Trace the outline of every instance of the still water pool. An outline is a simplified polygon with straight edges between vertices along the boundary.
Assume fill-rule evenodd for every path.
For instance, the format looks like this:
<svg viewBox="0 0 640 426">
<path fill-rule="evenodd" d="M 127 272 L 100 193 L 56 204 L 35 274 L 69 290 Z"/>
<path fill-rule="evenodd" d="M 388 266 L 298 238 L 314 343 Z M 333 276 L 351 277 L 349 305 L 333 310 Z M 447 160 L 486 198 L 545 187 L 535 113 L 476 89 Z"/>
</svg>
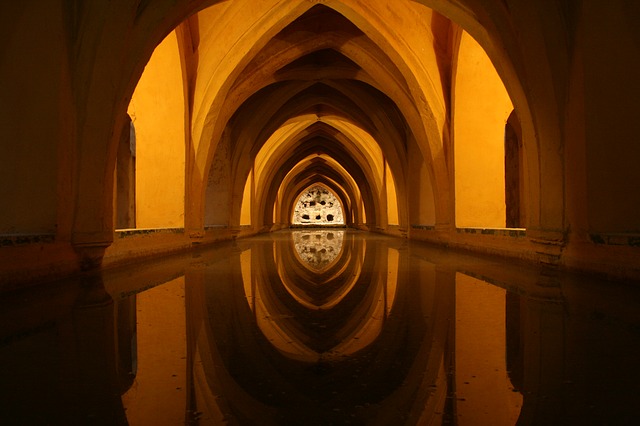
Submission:
<svg viewBox="0 0 640 426">
<path fill-rule="evenodd" d="M 632 283 L 607 282 L 498 259 L 458 253 L 402 239 L 343 229 L 313 229 L 273 233 L 226 243 L 189 253 L 22 291 L 2 297 L 0 356 L 0 425 L 81 424 L 180 425 L 611 425 L 636 424 L 640 390 L 640 286 Z"/>
</svg>

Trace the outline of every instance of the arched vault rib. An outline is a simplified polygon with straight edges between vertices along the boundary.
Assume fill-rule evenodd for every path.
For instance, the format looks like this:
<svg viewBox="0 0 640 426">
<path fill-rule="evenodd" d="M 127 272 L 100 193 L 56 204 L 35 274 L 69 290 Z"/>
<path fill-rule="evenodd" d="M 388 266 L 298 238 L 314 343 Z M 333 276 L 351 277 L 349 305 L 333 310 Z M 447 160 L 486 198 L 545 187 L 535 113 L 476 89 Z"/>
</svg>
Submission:
<svg viewBox="0 0 640 426">
<path fill-rule="evenodd" d="M 326 139 L 317 137 L 307 141 L 301 141 L 296 149 L 287 157 L 279 157 L 278 162 L 268 169 L 272 172 L 263 179 L 262 190 L 257 203 L 262 212 L 270 212 L 281 182 L 293 167 L 306 157 L 325 154 L 333 158 L 343 169 L 345 174 L 354 179 L 355 185 L 362 190 L 363 201 L 367 212 L 367 217 L 374 221 L 380 209 L 379 202 L 371 185 L 371 176 L 365 172 L 349 153 L 345 152 L 343 147 L 337 144 L 327 144 Z M 238 204 L 235 208 L 240 209 Z"/>
<path fill-rule="evenodd" d="M 344 129 L 348 129 L 352 135 L 356 133 L 364 134 L 359 128 L 370 129 L 371 136 L 364 140 L 362 136 L 353 139 L 355 146 L 365 146 L 380 142 L 380 147 L 396 181 L 398 194 L 402 197 L 406 192 L 405 186 L 406 140 L 406 128 L 399 114 L 396 114 L 392 103 L 381 94 L 370 95 L 368 87 L 358 86 L 352 87 L 348 84 L 339 87 L 349 91 L 349 96 L 344 96 L 337 90 L 325 85 L 313 84 L 296 96 L 289 91 L 289 85 L 272 88 L 255 96 L 252 102 L 246 104 L 230 123 L 233 143 L 232 170 L 237 179 L 237 188 L 243 185 L 243 181 L 253 166 L 252 161 L 265 142 L 292 115 L 307 111 L 316 111 L 316 120 L 323 120 L 326 107 L 334 110 L 337 104 L 342 118 L 334 113 L 330 119 Z M 376 182 L 381 182 L 382 167 L 379 166 Z M 290 95 L 288 99 L 280 95 L 278 88 Z M 399 209 L 403 218 L 406 208 L 402 203 Z M 366 160 L 360 164 L 376 164 L 379 160 L 372 162 Z M 349 138 L 339 137 L 343 144 Z M 281 152 L 291 149 L 283 145 Z M 278 110 L 269 115 L 269 108 Z M 356 156 L 361 149 L 352 152 Z M 358 123 L 364 121 L 364 126 Z"/>
<path fill-rule="evenodd" d="M 65 189 L 78 198 L 74 209 L 73 240 L 76 244 L 94 244 L 112 239 L 111 211 L 113 175 L 118 140 L 128 100 L 153 50 L 168 33 L 187 17 L 216 2 L 212 0 L 157 0 L 152 7 L 133 10 L 119 0 L 81 10 L 76 20 L 84 25 L 68 29 L 78 44 L 71 47 L 79 52 L 73 62 L 73 73 L 83 78 L 72 88 L 75 108 L 70 108 L 64 118 L 70 123 L 69 137 L 74 140 L 77 157 L 71 183 Z M 549 40 L 562 40 L 563 25 L 534 25 L 541 20 L 560 19 L 560 10 L 544 9 L 533 1 L 507 11 L 504 3 L 486 0 L 461 0 L 455 3 L 443 0 L 414 0 L 398 4 L 398 11 L 413 3 L 431 7 L 459 24 L 477 39 L 491 58 L 506 85 L 522 120 L 529 175 L 529 186 L 533 227 L 549 230 L 561 229 L 564 225 L 562 188 L 556 184 L 563 176 L 561 127 L 556 120 L 563 115 L 557 112 L 565 98 L 562 87 L 556 87 L 554 82 L 566 82 L 566 67 L 550 72 L 550 64 L 559 63 L 569 55 L 564 52 L 558 53 L 559 61 L 550 59 Z M 205 175 L 195 162 L 196 153 L 189 146 L 190 167 L 187 185 L 199 200 L 189 200 L 187 216 L 197 222 L 198 210 L 203 198 L 202 181 Z M 231 39 L 235 40 L 249 27 L 273 29 L 268 25 L 260 27 L 254 17 L 265 15 L 277 2 L 260 2 L 257 8 L 254 1 L 219 2 L 224 7 L 233 7 L 237 17 L 247 10 L 252 12 L 252 18 Z M 302 13 L 311 6 L 303 0 L 286 2 L 286 10 L 271 14 L 260 23 L 277 23 L 279 28 L 287 27 L 286 21 Z M 449 197 L 446 183 L 446 160 L 443 153 L 433 151 L 436 198 Z M 190 105 L 216 108 L 212 102 L 202 102 L 203 82 L 194 77 L 195 67 L 186 81 L 192 81 Z M 232 43 L 238 50 L 253 53 L 260 48 L 253 41 L 243 39 L 241 43 Z M 199 75 L 205 75 L 213 71 L 204 52 L 199 51 Z M 217 40 L 201 37 L 200 46 L 210 45 Z M 208 94 L 219 101 L 225 98 L 226 92 Z M 342 8 L 350 8 L 355 1 L 336 2 Z M 523 22 L 529 23 L 527 33 L 517 33 Z M 274 30 L 257 38 L 265 41 L 279 30 Z M 236 60 L 228 62 L 229 69 L 242 68 Z M 367 18 L 353 19 L 356 15 L 347 13 L 348 18 L 359 24 Z M 542 182 L 541 173 L 559 178 Z M 226 10 L 219 14 L 222 21 L 232 15 Z M 212 136 L 214 120 L 209 120 L 207 130 Z M 219 138 L 197 138 L 207 144 Z M 90 51 L 81 48 L 80 43 L 96 47 Z M 219 76 L 233 76 L 221 69 Z M 445 200 L 441 203 L 449 210 L 451 205 Z M 202 126 L 206 120 L 194 119 Z M 215 142 L 208 153 L 213 156 Z M 544 72 L 530 72 L 540 68 Z M 428 144 L 440 139 L 439 135 Z"/>
<path fill-rule="evenodd" d="M 444 156 L 440 155 L 441 147 L 440 139 L 441 131 L 431 132 L 430 137 L 425 137 L 425 128 L 431 128 L 438 127 L 437 123 L 425 124 L 425 118 L 428 122 L 432 117 L 438 117 L 442 115 L 430 113 L 431 105 L 440 105 L 444 102 L 442 94 L 433 98 L 435 92 L 429 87 L 422 87 L 416 80 L 413 74 L 405 72 L 415 69 L 402 62 L 411 55 L 406 53 L 402 54 L 393 51 L 394 46 L 407 48 L 407 43 L 398 42 L 397 35 L 392 41 L 386 40 L 380 29 L 384 27 L 384 31 L 389 31 L 383 23 L 378 22 L 374 25 L 369 25 L 367 21 L 377 16 L 375 11 L 363 9 L 355 4 L 347 4 L 336 3 L 335 8 L 353 22 L 366 34 L 366 38 L 373 40 L 377 43 L 384 43 L 386 48 L 377 50 L 391 53 L 393 67 L 386 67 L 405 71 L 395 75 L 402 76 L 395 81 L 411 81 L 408 87 L 412 90 L 413 105 L 418 102 L 423 113 L 421 120 L 412 120 L 414 124 L 419 126 L 418 135 L 415 140 L 419 142 L 422 150 L 429 152 L 424 158 L 432 158 L 436 168 L 440 169 L 440 173 L 433 173 L 436 186 L 440 186 L 444 194 L 441 198 L 446 200 L 448 196 L 446 189 L 448 182 L 446 178 Z M 194 123 L 194 138 L 198 139 L 202 136 L 202 145 L 197 142 L 196 162 L 194 171 L 201 170 L 205 172 L 199 177 L 205 176 L 210 163 L 210 159 L 214 152 L 210 145 L 207 149 L 204 145 L 211 143 L 214 149 L 217 140 L 222 131 L 221 125 L 225 125 L 226 121 L 222 115 L 231 114 L 234 109 L 228 102 L 238 102 L 237 96 L 231 96 L 230 83 L 225 82 L 214 87 L 225 88 L 212 95 L 216 100 L 209 102 L 213 116 L 207 114 L 202 127 L 202 132 L 196 127 L 200 124 Z M 252 59 L 258 56 L 260 49 L 265 47 L 268 43 L 264 38 L 268 31 L 266 32 L 257 32 L 255 42 L 243 60 L 236 63 L 233 72 L 226 73 L 229 82 L 235 82 Z M 204 193 L 202 185 L 198 183 L 198 173 L 194 173 L 192 183 L 194 192 Z M 392 168 L 396 181 L 400 182 L 404 180 L 400 170 L 394 166 L 391 159 Z M 435 157 L 429 154 L 434 150 L 427 148 L 428 144 L 435 144 L 438 153 Z M 203 210 L 195 202 L 194 207 L 198 210 Z M 430 78 L 424 78 L 422 82 L 431 82 Z M 419 27 L 422 31 L 426 31 L 425 36 L 429 35 L 425 28 Z M 425 97 L 431 99 L 431 104 L 425 101 Z M 289 15 L 281 19 L 290 19 L 293 15 Z M 424 76 L 424 70 L 416 70 L 420 73 Z M 280 32 L 288 26 L 279 27 Z M 237 45 L 244 45 L 245 39 Z M 402 193 L 403 184 L 398 187 Z M 223 94 L 225 101 L 219 99 Z M 417 118 L 419 114 L 414 113 L 413 116 Z M 297 5 L 301 7 L 298 3 L 291 10 L 293 11 Z M 261 21 L 261 25 L 267 23 Z M 399 87 L 396 83 L 393 87 Z M 218 114 L 221 110 L 224 114 Z M 201 108 L 196 105 L 195 109 Z M 273 18 L 269 14 L 269 19 Z M 291 18 L 291 22 L 296 20 Z M 281 21 L 277 21 L 279 26 Z M 438 81 L 441 76 L 437 76 Z M 207 90 L 211 89 L 207 85 Z M 198 211 L 194 212 L 197 216 Z"/>
<path fill-rule="evenodd" d="M 292 171 L 296 165 L 308 158 L 320 155 L 325 157 L 325 162 L 331 166 L 330 176 L 341 184 L 350 189 L 350 193 L 356 194 L 358 199 L 362 199 L 367 216 L 374 223 L 380 209 L 380 205 L 375 190 L 368 180 L 366 175 L 353 160 L 331 150 L 322 151 L 321 146 L 312 146 L 305 149 L 297 150 L 294 155 L 281 163 L 279 168 L 264 182 L 264 188 L 258 201 L 258 206 L 263 209 L 270 209 L 275 201 L 278 192 L 284 180 L 291 176 L 295 176 Z"/>
<path fill-rule="evenodd" d="M 382 182 L 381 171 L 376 171 L 370 167 L 374 159 L 365 155 L 347 138 L 326 124 L 309 120 L 295 125 L 298 129 L 298 133 L 288 132 L 281 138 L 277 138 L 270 144 L 275 148 L 265 158 L 261 167 L 265 174 L 256 172 L 257 181 L 261 187 L 269 187 L 276 174 L 283 167 L 283 160 L 289 156 L 298 152 L 302 149 L 312 152 L 316 150 L 316 155 L 322 152 L 330 152 L 346 164 L 352 164 L 361 169 L 365 177 L 376 193 L 381 189 Z M 351 175 L 336 161 L 334 168 L 344 170 L 343 175 L 352 180 Z M 267 200 L 265 205 L 258 203 L 263 212 L 269 210 L 272 200 Z M 341 144 L 331 147 L 333 138 L 341 140 Z M 281 170 L 280 177 L 286 172 L 288 177 L 293 173 L 285 169 Z M 354 181 L 350 186 L 358 192 L 357 185 Z M 319 139 L 312 146 L 308 141 L 315 139 Z M 239 191 L 240 185 L 236 184 L 235 188 Z M 300 125 L 309 127 L 299 127 Z M 259 154 L 258 158 L 263 157 Z"/>
<path fill-rule="evenodd" d="M 378 189 L 382 189 L 383 179 L 383 157 L 381 151 L 371 136 L 346 122 L 338 120 L 318 121 L 312 116 L 307 116 L 307 120 L 296 123 L 296 131 L 280 135 L 276 132 L 263 147 L 256 159 L 261 165 L 256 164 L 257 176 L 261 175 L 263 170 L 269 171 L 275 168 L 275 161 L 286 157 L 290 152 L 294 152 L 303 143 L 315 137 L 325 138 L 328 144 L 339 144 L 342 150 L 358 164 L 371 180 L 372 185 Z M 265 148 L 269 151 L 263 156 Z"/>
<path fill-rule="evenodd" d="M 304 159 L 290 171 L 282 181 L 278 190 L 279 200 L 264 199 L 264 203 L 268 206 L 273 202 L 280 202 L 279 206 L 282 215 L 286 215 L 286 221 L 290 219 L 297 197 L 304 188 L 318 182 L 322 182 L 338 195 L 345 209 L 345 213 L 349 216 L 352 212 L 356 223 L 361 223 L 360 203 L 362 199 L 362 195 L 358 186 L 351 176 L 331 158 L 324 156 Z M 345 216 L 348 224 L 351 220 Z"/>
<path fill-rule="evenodd" d="M 300 26 L 297 20 L 271 40 L 246 68 L 238 78 L 230 92 L 239 99 L 246 99 L 252 93 L 276 81 L 291 80 L 326 80 L 329 74 L 331 79 L 351 79 L 363 81 L 387 94 L 398 103 L 402 99 L 401 94 L 408 99 L 408 87 L 403 75 L 384 52 L 355 26 L 341 15 L 333 11 L 318 17 L 327 28 L 321 32 L 304 31 Z M 339 29 L 330 23 L 337 19 L 342 21 Z"/>
<path fill-rule="evenodd" d="M 349 144 L 335 144 L 333 133 L 326 133 L 326 125 L 313 122 L 312 127 L 316 127 L 315 131 L 307 131 L 303 128 L 301 133 L 289 135 L 290 140 L 277 144 L 278 149 L 271 156 L 264 169 L 266 173 L 259 177 L 259 188 L 269 188 L 272 181 L 282 179 L 296 163 L 306 156 L 325 153 L 337 159 L 354 177 L 358 179 L 358 183 L 364 187 L 372 187 L 372 193 L 379 193 L 381 187 L 376 184 L 380 179 L 376 178 L 365 158 L 353 148 L 347 150 Z M 244 179 L 236 179 L 233 191 L 243 191 Z M 259 194 L 270 194 L 270 191 L 264 190 Z M 322 131 L 317 130 L 318 125 L 322 127 Z M 369 212 L 371 218 L 375 217 L 372 212 Z M 261 209 L 268 208 L 259 204 Z"/>
</svg>

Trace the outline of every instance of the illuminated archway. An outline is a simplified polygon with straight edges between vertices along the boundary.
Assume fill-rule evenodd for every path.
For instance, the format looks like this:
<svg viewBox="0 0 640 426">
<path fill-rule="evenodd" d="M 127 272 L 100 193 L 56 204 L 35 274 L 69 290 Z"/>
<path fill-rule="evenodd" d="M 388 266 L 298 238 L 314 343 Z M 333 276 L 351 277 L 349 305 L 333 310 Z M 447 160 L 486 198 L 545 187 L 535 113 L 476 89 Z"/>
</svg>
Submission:
<svg viewBox="0 0 640 426">
<path fill-rule="evenodd" d="M 504 84 L 521 119 L 526 176 L 527 226 L 532 243 L 563 238 L 566 218 L 563 182 L 562 145 L 558 90 L 565 90 L 552 79 L 567 70 L 552 67 L 548 49 L 539 42 L 555 38 L 557 29 L 537 25 L 541 15 L 525 13 L 519 16 L 531 16 L 532 32 L 514 38 L 519 18 L 486 1 L 455 4 L 430 0 L 403 1 L 394 6 L 394 19 L 381 19 L 389 12 L 387 3 L 344 0 L 319 5 L 305 1 L 255 3 L 242 0 L 223 2 L 200 1 L 172 3 L 160 1 L 158 7 L 137 9 L 135 19 L 127 13 L 116 14 L 118 5 L 98 6 L 86 14 L 101 10 L 108 16 L 124 16 L 123 20 L 108 18 L 96 30 L 80 29 L 77 40 L 95 40 L 95 54 L 78 57 L 78 70 L 89 70 L 74 100 L 78 113 L 64 118 L 79 125 L 72 132 L 78 148 L 74 174 L 62 190 L 78 198 L 72 207 L 65 205 L 61 215 L 73 246 L 91 253 L 95 246 L 106 247 L 113 241 L 113 171 L 115 167 L 116 140 L 123 125 L 123 113 L 146 64 L 161 40 L 175 30 L 183 75 L 185 156 L 183 216 L 176 215 L 191 240 L 204 238 L 207 225 L 240 228 L 240 212 L 221 213 L 207 205 L 207 193 L 218 146 L 228 129 L 253 127 L 239 120 L 237 112 L 258 92 L 261 99 L 248 109 L 247 116 L 266 119 L 281 117 L 281 124 L 293 116 L 317 112 L 329 104 L 340 111 L 367 130 L 382 147 L 397 187 L 399 231 L 411 224 L 430 232 L 415 233 L 415 237 L 456 244 L 460 240 L 455 230 L 455 145 L 456 95 L 453 88 L 458 70 L 453 61 L 458 45 L 457 34 L 464 29 L 483 47 Z M 243 161 L 253 161 L 258 139 L 232 138 L 230 145 L 247 144 L 250 155 L 236 164 L 226 157 L 229 175 L 240 180 L 241 189 L 223 194 L 225 205 L 239 205 L 249 172 Z M 372 229 L 390 233 L 385 191 L 372 193 L 380 207 L 376 216 L 366 214 Z M 273 208 L 254 202 L 250 232 L 270 231 Z M 102 34 L 128 34 L 127 43 Z M 332 17 L 331 25 L 316 19 L 319 15 Z M 266 214 L 268 220 L 255 221 L 256 214 Z M 308 31 L 310 21 L 321 24 Z M 536 53 L 522 56 L 523 49 Z M 482 250 L 483 242 L 471 244 Z M 265 188 L 259 183 L 256 196 Z M 270 134 L 277 130 L 262 126 Z M 344 99 L 337 98 L 331 93 L 338 92 Z M 213 214 L 209 220 L 205 207 Z M 268 204 L 275 198 L 269 193 Z"/>
<path fill-rule="evenodd" d="M 460 228 L 482 227 L 487 228 L 504 228 L 506 215 L 505 206 L 505 196 L 504 129 L 509 115 L 513 110 L 513 104 L 501 79 L 483 48 L 468 34 L 468 33 L 462 32 L 456 63 L 456 79 L 454 83 L 454 117 L 453 121 L 455 184 L 455 200 L 456 226 Z"/>
<path fill-rule="evenodd" d="M 422 9 L 418 3 L 431 7 L 469 30 L 499 63 L 500 74 L 509 78 L 509 90 L 519 91 L 518 76 L 509 61 L 515 58 L 501 53 L 501 40 L 513 40 L 503 33 L 508 26 L 496 25 L 497 21 L 509 18 L 499 14 L 493 21 L 479 6 L 466 9 L 429 1 L 408 3 L 406 14 L 419 15 L 419 21 L 430 22 L 434 28 L 427 28 L 427 32 L 391 30 L 393 22 L 380 22 L 378 11 L 380 4 L 374 3 L 363 8 L 355 2 L 346 1 L 333 3 L 331 8 L 355 24 L 366 37 L 326 38 L 330 44 L 319 49 L 336 48 L 361 67 L 361 72 L 352 74 L 361 80 L 373 83 L 398 104 L 410 128 L 414 130 L 416 142 L 425 159 L 434 188 L 436 223 L 447 223 L 450 212 L 446 158 L 447 154 L 442 135 L 447 133 L 446 98 L 438 86 L 441 81 L 439 60 L 429 61 L 405 46 L 421 45 L 412 38 L 429 39 L 441 24 L 442 19 L 427 8 Z M 190 163 L 187 168 L 185 227 L 196 231 L 204 220 L 203 200 L 206 187 L 202 181 L 207 179 L 212 157 L 227 120 L 237 108 L 233 103 L 242 103 L 249 93 L 266 84 L 260 82 L 256 73 L 241 75 L 276 34 L 312 7 L 306 2 L 292 2 L 291 6 L 266 15 L 257 6 L 247 9 L 246 22 L 232 30 L 216 17 L 244 11 L 248 3 L 239 1 L 216 4 L 205 13 L 199 13 L 211 2 L 192 2 L 188 8 L 164 6 L 156 11 L 140 10 L 140 21 L 164 13 L 168 16 L 143 43 L 139 33 L 136 42 L 148 57 L 158 40 L 179 22 L 181 17 L 192 16 L 177 27 L 179 47 L 185 56 L 183 66 L 186 72 L 199 74 L 185 90 L 193 107 L 188 114 L 190 125 L 186 132 L 192 141 Z M 358 62 L 354 47 L 359 41 L 360 52 L 372 51 L 369 47 L 379 48 L 387 57 L 375 53 L 383 66 L 376 69 L 372 60 Z M 125 89 L 131 91 L 144 65 L 136 55 L 124 66 L 135 68 Z M 299 76 L 298 70 L 282 68 L 283 74 L 269 73 L 266 83 Z M 217 43 L 216 47 L 192 56 L 198 46 L 222 36 L 230 43 Z M 290 56 L 277 62 L 285 64 L 299 58 Z M 265 29 L 258 31 L 246 31 L 247 26 Z M 74 229 L 81 229 L 85 221 L 79 220 Z M 396 13 L 403 14 L 404 7 L 398 7 Z M 199 73 L 210 68 L 216 73 Z M 84 210 L 82 217 L 95 213 Z M 268 16 L 265 22 L 260 21 L 259 16 Z M 400 207 L 405 208 L 406 200 L 402 199 Z M 514 46 L 507 45 L 507 55 Z M 532 203 L 538 203 L 538 198 L 531 198 Z M 523 109 L 526 116 L 530 110 Z M 439 53 L 428 51 L 428 55 Z"/>
</svg>

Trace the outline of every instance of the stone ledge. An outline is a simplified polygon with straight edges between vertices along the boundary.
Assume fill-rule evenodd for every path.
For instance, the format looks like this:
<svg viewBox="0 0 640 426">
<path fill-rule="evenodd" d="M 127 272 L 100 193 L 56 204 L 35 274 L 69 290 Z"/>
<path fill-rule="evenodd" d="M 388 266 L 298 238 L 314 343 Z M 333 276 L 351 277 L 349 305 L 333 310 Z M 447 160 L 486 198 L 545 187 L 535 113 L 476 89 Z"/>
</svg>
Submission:
<svg viewBox="0 0 640 426">
<path fill-rule="evenodd" d="M 4 235 L 0 235 L 0 247 L 20 246 L 24 245 L 35 244 L 49 244 L 55 242 L 55 234 L 6 234 Z"/>
<path fill-rule="evenodd" d="M 220 225 L 207 225 L 204 227 L 205 231 L 209 230 L 222 229 L 227 229 L 229 228 L 228 225 L 222 224 L 218 224 Z"/>
<path fill-rule="evenodd" d="M 513 237 L 519 238 L 528 236 L 525 228 L 456 228 L 456 232 L 459 233 L 475 234 L 490 235 Z"/>
<path fill-rule="evenodd" d="M 593 233 L 589 235 L 590 241 L 595 244 L 600 245 L 628 246 L 633 247 L 640 247 L 640 235 L 636 234 L 612 233 Z"/>
<path fill-rule="evenodd" d="M 425 230 L 432 231 L 436 229 L 435 225 L 424 225 L 412 224 L 411 227 L 412 229 Z"/>
<path fill-rule="evenodd" d="M 125 238 L 133 236 L 143 235 L 160 234 L 184 234 L 185 231 L 184 228 L 136 228 L 132 229 L 120 229 L 115 231 L 115 235 L 119 238 Z"/>
</svg>

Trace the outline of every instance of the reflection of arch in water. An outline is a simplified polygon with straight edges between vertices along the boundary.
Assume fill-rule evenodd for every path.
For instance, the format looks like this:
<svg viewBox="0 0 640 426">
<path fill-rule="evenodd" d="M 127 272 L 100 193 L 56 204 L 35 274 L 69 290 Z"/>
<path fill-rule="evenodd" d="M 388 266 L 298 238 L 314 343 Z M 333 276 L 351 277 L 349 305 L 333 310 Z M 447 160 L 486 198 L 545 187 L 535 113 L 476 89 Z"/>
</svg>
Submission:
<svg viewBox="0 0 640 426">
<path fill-rule="evenodd" d="M 309 362 L 316 362 L 343 355 L 337 348 L 346 341 L 356 340 L 359 345 L 351 344 L 343 347 L 366 346 L 368 339 L 363 338 L 377 335 L 384 319 L 384 299 L 383 294 L 385 274 L 380 271 L 373 272 L 373 264 L 379 264 L 382 251 L 367 249 L 362 240 L 354 238 L 352 234 L 347 237 L 340 257 L 322 273 L 315 273 L 300 261 L 290 241 L 280 241 L 275 244 L 275 266 L 279 274 L 262 274 L 256 286 L 262 305 L 255 308 L 265 310 L 257 314 L 257 322 L 261 331 L 284 356 Z"/>
<path fill-rule="evenodd" d="M 283 242 L 276 243 L 274 257 L 280 280 L 273 280 L 254 287 L 259 297 L 249 299 L 258 300 L 256 316 L 259 327 L 265 336 L 270 336 L 272 343 L 283 355 L 308 361 L 350 355 L 364 348 L 377 338 L 394 303 L 398 281 L 399 251 L 394 248 L 372 251 L 366 249 L 365 241 L 347 233 L 340 257 L 321 271 L 315 272 L 299 259 L 294 236 L 290 245 Z M 321 343 L 310 350 L 305 342 L 309 340 L 295 318 L 307 318 L 310 314 L 328 318 L 334 314 L 343 328 L 336 335 L 342 336 Z M 368 286 L 367 291 L 355 307 L 349 308 L 349 299 Z M 278 312 L 285 308 L 287 315 L 271 315 L 269 309 Z M 362 272 L 372 270 L 374 264 L 381 267 L 372 274 Z"/>
<path fill-rule="evenodd" d="M 244 294 L 241 274 L 231 272 L 230 265 L 239 266 L 240 254 L 220 264 L 219 270 L 203 270 L 195 274 L 202 278 L 190 281 L 188 303 L 193 308 L 194 319 L 201 310 L 200 319 L 192 324 L 194 356 L 203 362 L 194 363 L 194 380 L 200 406 L 215 406 L 221 416 L 248 423 L 259 421 L 264 424 L 294 423 L 302 418 L 313 419 L 324 424 L 351 417 L 361 424 L 376 418 L 391 424 L 398 412 L 413 413 L 410 423 L 432 419 L 434 412 L 443 413 L 447 386 L 446 368 L 449 363 L 445 351 L 454 302 L 450 274 L 436 273 L 434 266 L 423 260 L 409 283 L 406 265 L 406 250 L 397 251 L 400 265 L 393 307 L 369 345 L 354 349 L 351 356 L 320 357 L 311 362 L 286 357 L 257 327 L 259 318 L 268 316 L 285 339 L 293 337 L 315 352 L 314 342 L 300 341 L 298 336 L 306 336 L 307 340 L 322 339 L 321 330 L 346 343 L 356 332 L 368 309 L 381 295 L 374 280 L 384 275 L 371 272 L 373 263 L 387 273 L 386 262 L 390 257 L 388 247 L 366 248 L 360 281 L 343 301 L 330 310 L 310 310 L 300 306 L 288 293 L 274 272 L 275 265 L 272 247 L 290 243 L 265 241 L 261 248 L 254 246 L 245 258 L 253 268 L 248 288 L 255 288 L 255 294 Z M 299 320 L 305 312 L 316 317 L 304 318 L 309 322 L 325 320 L 325 328 L 308 331 Z M 256 299 L 255 307 L 263 304 L 266 310 L 259 313 L 246 298 Z M 340 408 L 340 413 L 327 409 L 327 405 Z M 413 285 L 419 275 L 420 286 Z"/>
<path fill-rule="evenodd" d="M 398 262 L 392 265 L 393 271 L 387 272 L 388 251 L 397 253 L 396 249 L 365 251 L 365 243 L 359 239 L 354 239 L 352 234 L 345 243 L 340 257 L 322 273 L 314 273 L 300 261 L 292 243 L 280 241 L 275 244 L 274 265 L 278 272 L 277 276 L 263 272 L 271 271 L 271 266 L 261 260 L 253 259 L 250 264 L 257 268 L 250 278 L 251 284 L 247 283 L 249 273 L 243 273 L 244 287 L 256 318 L 257 325 L 274 347 L 286 357 L 311 362 L 347 355 L 362 349 L 375 340 L 379 334 L 395 296 Z M 373 271 L 373 265 L 382 265 L 376 272 L 362 272 Z M 316 326 L 305 324 L 310 317 Z M 265 253 L 265 257 L 271 258 L 270 254 Z M 393 284 L 390 289 L 387 280 Z"/>
<path fill-rule="evenodd" d="M 331 264 L 319 271 L 315 271 L 308 267 L 306 262 L 301 261 L 294 247 L 294 240 L 277 242 L 274 246 L 274 259 L 279 281 L 274 282 L 286 292 L 286 298 L 292 298 L 294 304 L 313 310 L 326 310 L 331 309 L 341 302 L 344 297 L 349 294 L 357 282 L 362 279 L 361 275 L 365 261 L 367 250 L 366 242 L 360 239 L 356 239 L 353 234 L 344 234 L 341 253 Z"/>
<path fill-rule="evenodd" d="M 343 248 L 343 241 L 345 232 L 340 230 L 310 230 L 308 231 L 296 231 L 292 232 L 292 239 L 295 250 L 294 252 L 298 257 L 303 265 L 308 267 L 315 272 L 321 272 L 331 267 L 340 255 Z"/>
</svg>

